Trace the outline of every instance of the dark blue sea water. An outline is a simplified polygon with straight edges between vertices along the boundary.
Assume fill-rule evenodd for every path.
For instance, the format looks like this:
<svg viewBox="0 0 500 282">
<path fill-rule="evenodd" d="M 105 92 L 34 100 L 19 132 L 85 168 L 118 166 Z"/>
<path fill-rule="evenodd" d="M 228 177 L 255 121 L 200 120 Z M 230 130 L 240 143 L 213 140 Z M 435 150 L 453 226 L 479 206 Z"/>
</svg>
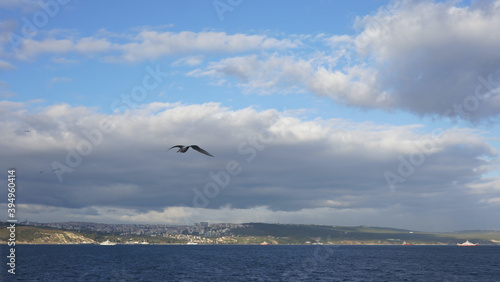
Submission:
<svg viewBox="0 0 500 282">
<path fill-rule="evenodd" d="M 226 245 L 122 245 L 110 246 L 88 245 L 16 245 L 16 275 L 8 274 L 6 265 L 7 245 L 1 245 L 2 254 L 1 281 L 500 281 L 500 246 L 459 247 L 455 246 L 291 246 L 280 245 L 260 246 Z"/>
</svg>

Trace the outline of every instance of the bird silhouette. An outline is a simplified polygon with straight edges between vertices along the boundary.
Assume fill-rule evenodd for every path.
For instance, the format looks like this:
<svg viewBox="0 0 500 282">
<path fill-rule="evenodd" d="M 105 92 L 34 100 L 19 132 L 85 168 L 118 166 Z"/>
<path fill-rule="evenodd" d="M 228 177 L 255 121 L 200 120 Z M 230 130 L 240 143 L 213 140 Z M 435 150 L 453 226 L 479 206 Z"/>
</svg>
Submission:
<svg viewBox="0 0 500 282">
<path fill-rule="evenodd" d="M 185 146 L 183 145 L 176 145 L 169 148 L 169 150 L 173 148 L 179 148 L 177 151 L 177 153 L 185 153 L 190 147 L 197 151 L 201 153 L 212 157 L 215 157 L 203 149 L 196 145 Z"/>
</svg>

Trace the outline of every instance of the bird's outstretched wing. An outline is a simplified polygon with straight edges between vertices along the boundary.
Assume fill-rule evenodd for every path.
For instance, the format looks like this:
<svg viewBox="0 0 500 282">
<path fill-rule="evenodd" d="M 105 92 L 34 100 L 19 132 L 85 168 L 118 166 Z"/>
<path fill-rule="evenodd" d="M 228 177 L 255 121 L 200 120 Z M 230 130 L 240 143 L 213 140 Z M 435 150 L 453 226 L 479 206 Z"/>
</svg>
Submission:
<svg viewBox="0 0 500 282">
<path fill-rule="evenodd" d="M 179 145 L 174 145 L 176 146 L 171 146 L 173 147 L 169 148 L 169 150 L 173 148 L 177 148 L 175 147 L 181 148 L 185 146 Z"/>
<path fill-rule="evenodd" d="M 213 157 L 215 157 L 203 149 L 196 145 L 191 145 L 188 147 L 190 147 L 199 152 L 209 156 Z"/>
</svg>

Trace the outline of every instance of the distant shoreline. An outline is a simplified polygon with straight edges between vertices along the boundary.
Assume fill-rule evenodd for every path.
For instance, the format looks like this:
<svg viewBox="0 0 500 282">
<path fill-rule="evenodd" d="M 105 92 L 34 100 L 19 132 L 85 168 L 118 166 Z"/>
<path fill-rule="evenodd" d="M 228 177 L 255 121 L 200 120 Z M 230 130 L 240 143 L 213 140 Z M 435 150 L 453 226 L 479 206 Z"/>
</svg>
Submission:
<svg viewBox="0 0 500 282">
<path fill-rule="evenodd" d="M 455 246 L 467 240 L 480 245 L 500 245 L 500 231 L 475 231 L 448 233 L 435 233 L 380 227 L 358 226 L 351 227 L 347 226 L 305 225 L 255 223 L 233 224 L 228 223 L 218 224 L 211 224 L 205 223 L 192 226 L 178 226 L 172 227 L 148 225 L 113 225 L 71 222 L 47 226 L 22 225 L 16 226 L 14 239 L 8 228 L 0 228 L 0 244 L 12 244 L 14 240 L 17 245 L 96 245 L 106 242 L 113 244 L 128 245 L 146 244 L 167 245 L 183 245 L 188 243 L 200 245 L 259 245 L 266 241 L 270 245 L 315 245 L 344 246 L 351 245 L 386 246 L 411 245 L 435 246 L 442 245 Z"/>
<path fill-rule="evenodd" d="M 421 246 L 450 246 L 457 247 L 457 245 L 449 244 L 414 244 L 409 246 L 405 246 L 401 244 L 322 244 L 318 245 L 312 244 L 270 244 L 267 246 L 400 246 L 404 247 Z M 184 243 L 159 243 L 139 244 L 135 244 L 117 243 L 113 246 L 149 246 L 153 245 L 180 246 L 261 246 L 258 244 L 201 244 L 191 245 Z M 66 245 L 99 246 L 106 246 L 99 243 L 34 243 L 16 242 L 16 245 Z M 483 244 L 478 246 L 500 246 L 495 244 Z M 0 242 L 0 245 L 7 245 L 7 242 Z"/>
</svg>

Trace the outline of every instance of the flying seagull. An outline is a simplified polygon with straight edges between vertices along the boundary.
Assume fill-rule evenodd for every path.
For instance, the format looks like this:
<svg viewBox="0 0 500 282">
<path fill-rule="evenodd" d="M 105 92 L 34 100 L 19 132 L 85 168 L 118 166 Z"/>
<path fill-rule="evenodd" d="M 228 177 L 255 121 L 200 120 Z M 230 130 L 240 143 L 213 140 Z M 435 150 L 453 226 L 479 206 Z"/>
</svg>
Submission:
<svg viewBox="0 0 500 282">
<path fill-rule="evenodd" d="M 196 145 L 185 146 L 181 145 L 174 145 L 176 146 L 172 146 L 169 150 L 173 148 L 178 147 L 177 153 L 185 153 L 190 147 L 199 152 L 212 157 L 214 156 L 212 155 L 203 149 Z"/>
</svg>

